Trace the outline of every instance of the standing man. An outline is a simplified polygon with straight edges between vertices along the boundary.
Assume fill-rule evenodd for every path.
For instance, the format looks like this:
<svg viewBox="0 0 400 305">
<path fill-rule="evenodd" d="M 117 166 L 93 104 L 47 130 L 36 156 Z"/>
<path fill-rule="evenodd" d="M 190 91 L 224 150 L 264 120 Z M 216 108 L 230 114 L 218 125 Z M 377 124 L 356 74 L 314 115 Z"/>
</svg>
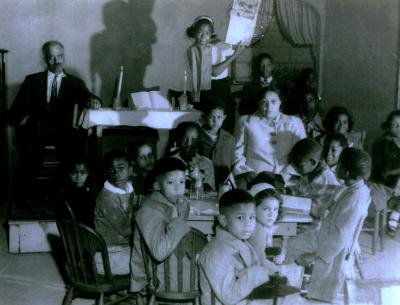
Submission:
<svg viewBox="0 0 400 305">
<path fill-rule="evenodd" d="M 9 112 L 9 123 L 15 126 L 17 144 L 19 151 L 18 173 L 19 177 L 17 189 L 21 189 L 26 196 L 32 195 L 33 184 L 43 162 L 44 150 L 45 145 L 52 145 L 56 147 L 59 161 L 63 164 L 71 154 L 79 153 L 80 141 L 78 130 L 73 128 L 74 109 L 77 103 L 79 110 L 91 106 L 90 94 L 83 81 L 69 74 L 64 71 L 64 47 L 59 41 L 48 41 L 41 47 L 47 67 L 46 71 L 28 75 L 25 79 Z M 92 101 L 93 107 L 99 107 L 99 101 Z"/>
</svg>

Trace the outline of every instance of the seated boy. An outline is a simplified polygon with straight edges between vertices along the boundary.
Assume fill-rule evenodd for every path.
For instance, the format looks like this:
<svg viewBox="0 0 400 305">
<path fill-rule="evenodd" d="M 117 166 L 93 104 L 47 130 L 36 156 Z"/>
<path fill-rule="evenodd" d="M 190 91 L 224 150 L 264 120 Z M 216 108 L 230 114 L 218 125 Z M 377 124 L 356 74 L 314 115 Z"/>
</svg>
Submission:
<svg viewBox="0 0 400 305">
<path fill-rule="evenodd" d="M 371 165 L 371 160 L 369 156 L 365 151 L 354 148 L 345 148 L 340 156 L 337 168 L 337 174 L 338 178 L 343 179 L 346 187 L 341 193 L 339 193 L 331 207 L 329 214 L 322 221 L 321 229 L 315 229 L 312 235 L 309 231 L 307 236 L 302 235 L 289 239 L 287 250 L 286 262 L 290 263 L 294 261 L 304 266 L 314 264 L 309 287 L 307 297 L 327 302 L 331 302 L 336 299 L 337 295 L 343 288 L 345 276 L 344 271 L 344 263 L 350 253 L 349 252 L 358 237 L 356 235 L 357 230 L 362 223 L 367 214 L 368 208 L 371 201 L 370 192 L 363 180 L 369 177 Z"/>
<path fill-rule="evenodd" d="M 135 194 L 146 194 L 149 187 L 147 179 L 150 172 L 154 165 L 156 158 L 154 143 L 153 143 L 148 140 L 141 140 L 139 141 L 128 143 L 127 150 L 131 161 L 131 165 L 129 173 L 129 179 L 132 183 L 135 189 Z"/>
<path fill-rule="evenodd" d="M 188 172 L 192 169 L 197 167 L 200 169 L 202 180 L 205 190 L 210 189 L 215 189 L 215 180 L 214 167 L 212 161 L 208 158 L 199 154 L 198 153 L 198 143 L 200 130 L 200 126 L 196 123 L 190 122 L 183 122 L 178 125 L 176 129 L 176 133 L 177 147 L 178 151 L 172 156 L 181 160 L 185 162 Z"/>
<path fill-rule="evenodd" d="M 210 159 L 214 166 L 216 187 L 224 184 L 231 172 L 235 163 L 235 140 L 233 136 L 221 128 L 226 116 L 225 110 L 223 104 L 218 100 L 209 99 L 203 109 L 203 114 L 205 123 L 200 131 L 198 146 L 199 155 L 200 154 Z"/>
<path fill-rule="evenodd" d="M 187 218 L 189 213 L 189 206 L 187 202 L 182 200 L 185 192 L 185 174 L 186 166 L 182 161 L 176 158 L 162 158 L 156 162 L 151 174 L 154 179 L 153 192 L 148 196 L 143 199 L 142 204 L 135 216 L 136 225 L 134 229 L 134 241 L 131 258 L 131 292 L 141 292 L 146 288 L 147 282 L 143 261 L 140 243 L 140 238 L 143 238 L 153 258 L 160 262 L 166 259 L 174 250 L 183 237 L 189 232 L 190 228 L 187 222 Z M 161 280 L 165 277 L 159 274 L 159 279 Z M 160 269 L 160 273 L 165 272 Z"/>
<path fill-rule="evenodd" d="M 134 191 L 132 186 L 128 179 L 129 160 L 125 152 L 117 150 L 113 150 L 106 155 L 104 160 L 107 179 L 102 190 L 99 193 L 96 199 L 95 216 L 94 222 L 96 231 L 104 238 L 108 248 L 111 271 L 114 274 L 129 274 L 129 270 L 130 248 L 129 243 L 132 233 L 131 221 L 134 210 Z M 96 258 L 99 273 L 104 272 L 101 258 L 99 254 Z"/>
<path fill-rule="evenodd" d="M 254 199 L 248 192 L 238 189 L 234 189 L 223 194 L 219 202 L 220 215 L 218 217 L 219 225 L 216 229 L 216 235 L 204 249 L 199 258 L 200 270 L 201 303 L 204 305 L 212 304 L 211 301 L 214 293 L 216 297 L 216 304 L 245 304 L 249 301 L 245 298 L 251 293 L 253 289 L 268 281 L 271 270 L 267 267 L 262 265 L 254 249 L 247 241 L 250 237 L 255 229 L 256 223 L 256 209 Z"/>
<path fill-rule="evenodd" d="M 340 185 L 335 174 L 321 158 L 322 149 L 319 143 L 312 139 L 308 138 L 298 141 L 293 147 L 290 154 L 291 164 L 297 172 L 301 176 L 295 184 L 289 186 L 285 189 L 287 193 L 294 195 L 308 197 L 313 199 L 313 203 L 311 213 L 314 217 L 319 218 L 324 217 L 325 212 L 328 207 L 326 203 L 330 201 L 336 192 L 340 189 Z"/>
</svg>

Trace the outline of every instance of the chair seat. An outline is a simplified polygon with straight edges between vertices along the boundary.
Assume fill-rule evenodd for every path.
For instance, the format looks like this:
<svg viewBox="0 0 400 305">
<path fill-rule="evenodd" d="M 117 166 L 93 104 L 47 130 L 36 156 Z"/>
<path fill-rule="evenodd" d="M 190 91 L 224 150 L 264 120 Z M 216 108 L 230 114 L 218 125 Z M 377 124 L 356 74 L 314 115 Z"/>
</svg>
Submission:
<svg viewBox="0 0 400 305">
<path fill-rule="evenodd" d="M 199 297 L 201 293 L 197 292 L 154 292 L 154 296 L 157 298 L 168 300 L 177 300 L 179 301 L 192 300 Z"/>
<path fill-rule="evenodd" d="M 113 276 L 111 280 L 107 280 L 105 276 L 99 276 L 98 279 L 99 281 L 97 286 L 88 284 L 87 285 L 80 283 L 82 282 L 77 282 L 71 281 L 72 286 L 73 286 L 78 289 L 81 290 L 88 292 L 109 292 L 121 290 L 129 288 L 131 279 L 129 274 L 125 275 L 117 275 Z"/>
</svg>

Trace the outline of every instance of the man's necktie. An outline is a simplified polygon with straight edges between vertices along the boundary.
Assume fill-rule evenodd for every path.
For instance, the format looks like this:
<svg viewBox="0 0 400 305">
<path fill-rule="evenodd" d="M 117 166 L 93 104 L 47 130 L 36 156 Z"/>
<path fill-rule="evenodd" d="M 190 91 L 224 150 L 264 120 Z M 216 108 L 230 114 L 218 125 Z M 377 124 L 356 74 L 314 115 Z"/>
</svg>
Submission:
<svg viewBox="0 0 400 305">
<path fill-rule="evenodd" d="M 49 109 L 49 111 L 53 111 L 56 109 L 57 105 L 57 98 L 58 100 L 57 93 L 57 75 L 55 75 L 52 84 L 51 89 L 51 93 L 50 100 L 48 105 Z"/>
</svg>

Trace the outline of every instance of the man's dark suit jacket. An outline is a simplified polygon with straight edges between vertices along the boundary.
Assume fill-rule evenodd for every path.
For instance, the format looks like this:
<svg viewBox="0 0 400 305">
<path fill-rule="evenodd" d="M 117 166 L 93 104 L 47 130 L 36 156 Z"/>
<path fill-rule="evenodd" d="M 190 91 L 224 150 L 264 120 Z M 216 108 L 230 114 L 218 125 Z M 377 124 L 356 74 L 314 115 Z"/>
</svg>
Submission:
<svg viewBox="0 0 400 305">
<path fill-rule="evenodd" d="M 71 128 L 73 119 L 74 105 L 78 104 L 80 110 L 84 108 L 89 98 L 90 94 L 83 81 L 69 74 L 65 73 L 66 76 L 62 78 L 61 84 L 59 90 L 56 109 L 49 114 L 47 98 L 47 71 L 34 74 L 28 75 L 25 79 L 9 112 L 8 120 L 10 124 L 18 126 L 25 117 L 29 116 L 31 121 L 39 121 L 48 119 L 50 117 L 55 126 L 64 130 Z"/>
</svg>

